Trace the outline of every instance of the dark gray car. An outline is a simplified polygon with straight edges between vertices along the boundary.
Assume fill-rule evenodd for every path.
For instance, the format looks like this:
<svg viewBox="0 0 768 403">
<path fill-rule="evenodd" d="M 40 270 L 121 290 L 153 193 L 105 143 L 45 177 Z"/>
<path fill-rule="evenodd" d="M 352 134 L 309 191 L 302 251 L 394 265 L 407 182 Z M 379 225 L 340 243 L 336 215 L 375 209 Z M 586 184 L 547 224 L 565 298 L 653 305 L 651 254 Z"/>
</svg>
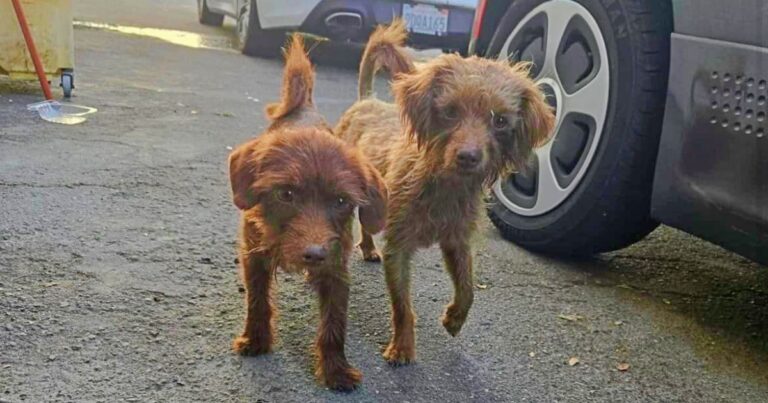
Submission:
<svg viewBox="0 0 768 403">
<path fill-rule="evenodd" d="M 766 117 L 768 89 L 768 1 L 758 0 L 514 0 L 481 0 L 472 40 L 477 52 L 494 58 L 533 61 L 532 75 L 540 82 L 559 118 L 552 141 L 537 152 L 532 173 L 504 178 L 495 185 L 489 216 L 507 239 L 533 250 L 564 255 L 584 255 L 619 249 L 641 239 L 661 222 L 687 231 L 763 263 L 768 262 L 768 142 Z"/>
</svg>

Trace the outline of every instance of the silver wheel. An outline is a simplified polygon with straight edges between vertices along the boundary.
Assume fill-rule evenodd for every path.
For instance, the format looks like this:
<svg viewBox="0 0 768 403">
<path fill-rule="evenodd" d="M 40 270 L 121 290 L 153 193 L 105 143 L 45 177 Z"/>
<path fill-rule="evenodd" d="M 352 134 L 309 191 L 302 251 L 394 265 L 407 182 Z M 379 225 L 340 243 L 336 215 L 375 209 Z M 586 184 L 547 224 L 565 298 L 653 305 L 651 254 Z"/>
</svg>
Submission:
<svg viewBox="0 0 768 403">
<path fill-rule="evenodd" d="M 251 10 L 251 0 L 246 1 L 242 11 L 237 21 L 236 27 L 237 31 L 238 40 L 241 47 L 245 46 L 247 39 L 249 31 L 249 26 Z"/>
<path fill-rule="evenodd" d="M 531 73 L 547 95 L 550 103 L 556 111 L 557 121 L 551 141 L 536 151 L 534 168 L 526 175 L 518 174 L 498 180 L 493 189 L 498 200 L 514 213 L 528 217 L 546 214 L 556 208 L 568 198 L 579 185 L 593 160 L 604 126 L 609 103 L 610 67 L 604 38 L 596 21 L 587 9 L 572 0 L 553 0 L 542 4 L 526 15 L 510 34 L 499 53 L 499 58 L 507 60 L 527 60 L 533 62 Z"/>
</svg>

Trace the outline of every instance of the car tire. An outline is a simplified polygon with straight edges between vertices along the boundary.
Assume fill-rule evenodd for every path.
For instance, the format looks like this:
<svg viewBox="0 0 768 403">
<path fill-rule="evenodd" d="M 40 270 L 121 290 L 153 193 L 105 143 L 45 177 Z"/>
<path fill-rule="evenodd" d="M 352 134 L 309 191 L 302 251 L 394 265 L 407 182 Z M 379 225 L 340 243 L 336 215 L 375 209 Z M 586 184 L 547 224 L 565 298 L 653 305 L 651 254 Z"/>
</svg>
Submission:
<svg viewBox="0 0 768 403">
<path fill-rule="evenodd" d="M 518 0 L 513 3 L 502 18 L 488 48 L 488 57 L 533 60 L 532 74 L 542 85 L 558 115 L 554 139 L 536 152 L 532 171 L 502 179 L 495 183 L 488 210 L 489 216 L 504 238 L 533 251 L 556 255 L 583 256 L 619 249 L 640 240 L 659 225 L 649 215 L 655 163 L 663 120 L 669 69 L 670 36 L 672 29 L 672 11 L 669 1 L 619 0 L 608 2 L 596 0 Z"/>
<path fill-rule="evenodd" d="M 206 0 L 197 0 L 198 19 L 201 24 L 211 26 L 219 27 L 223 25 L 224 15 L 211 12 L 207 6 Z"/>
<path fill-rule="evenodd" d="M 237 28 L 238 48 L 244 54 L 252 56 L 265 57 L 275 57 L 280 55 L 281 48 L 285 40 L 285 31 L 281 30 L 267 30 L 261 28 L 257 8 L 256 0 L 249 0 L 241 11 L 237 23 Z"/>
</svg>

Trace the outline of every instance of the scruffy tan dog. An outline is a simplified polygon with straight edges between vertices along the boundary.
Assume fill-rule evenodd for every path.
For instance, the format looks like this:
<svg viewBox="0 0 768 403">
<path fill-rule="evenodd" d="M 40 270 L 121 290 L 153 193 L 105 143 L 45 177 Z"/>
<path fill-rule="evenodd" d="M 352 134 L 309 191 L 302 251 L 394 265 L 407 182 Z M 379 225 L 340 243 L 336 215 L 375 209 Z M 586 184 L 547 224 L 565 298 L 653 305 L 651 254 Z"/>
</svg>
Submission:
<svg viewBox="0 0 768 403">
<path fill-rule="evenodd" d="M 349 292 L 348 258 L 353 248 L 352 224 L 355 208 L 359 208 L 360 221 L 367 231 L 378 232 L 384 226 L 387 192 L 382 179 L 376 170 L 357 150 L 334 136 L 323 118 L 314 107 L 312 99 L 314 73 L 299 36 L 295 34 L 287 54 L 281 102 L 269 106 L 266 112 L 273 123 L 262 135 L 236 148 L 229 157 L 230 177 L 234 203 L 242 212 L 239 248 L 242 279 L 246 290 L 246 317 L 243 333 L 233 341 L 233 349 L 244 356 L 271 352 L 275 330 L 275 309 L 273 301 L 275 271 L 280 268 L 288 272 L 302 272 L 319 297 L 320 321 L 315 347 L 317 359 L 316 374 L 319 380 L 332 389 L 351 390 L 361 382 L 362 374 L 348 363 L 344 350 Z"/>
<path fill-rule="evenodd" d="M 383 175 L 390 193 L 383 258 L 392 307 L 393 336 L 384 353 L 385 360 L 393 364 L 409 364 L 415 357 L 414 315 L 410 297 L 410 261 L 415 251 L 439 243 L 454 286 L 454 297 L 442 316 L 442 324 L 453 337 L 460 332 L 473 301 L 473 289 L 470 238 L 476 229 L 485 188 L 503 174 L 525 167 L 534 147 L 545 142 L 553 128 L 554 116 L 543 95 L 527 74 L 527 66 L 473 57 L 463 58 L 458 55 L 442 55 L 417 69 L 402 48 L 406 35 L 402 21 L 395 21 L 389 28 L 380 27 L 371 36 L 360 67 L 359 101 L 346 112 L 335 129 L 338 136 L 359 148 Z M 379 66 L 393 74 L 394 105 L 370 98 L 373 77 Z M 364 229 L 361 247 L 365 260 L 379 260 L 372 238 Z"/>
</svg>

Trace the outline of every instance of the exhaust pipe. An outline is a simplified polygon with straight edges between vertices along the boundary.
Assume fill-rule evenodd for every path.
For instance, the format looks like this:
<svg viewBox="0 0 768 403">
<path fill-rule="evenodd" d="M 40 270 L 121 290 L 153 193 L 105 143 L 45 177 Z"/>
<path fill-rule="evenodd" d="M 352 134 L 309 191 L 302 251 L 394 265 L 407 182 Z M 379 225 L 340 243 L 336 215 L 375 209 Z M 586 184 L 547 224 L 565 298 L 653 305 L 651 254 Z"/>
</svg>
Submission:
<svg viewBox="0 0 768 403">
<path fill-rule="evenodd" d="M 324 21 L 330 37 L 336 39 L 351 40 L 359 38 L 362 34 L 363 22 L 363 18 L 361 14 L 356 12 L 336 12 L 327 16 Z"/>
</svg>

